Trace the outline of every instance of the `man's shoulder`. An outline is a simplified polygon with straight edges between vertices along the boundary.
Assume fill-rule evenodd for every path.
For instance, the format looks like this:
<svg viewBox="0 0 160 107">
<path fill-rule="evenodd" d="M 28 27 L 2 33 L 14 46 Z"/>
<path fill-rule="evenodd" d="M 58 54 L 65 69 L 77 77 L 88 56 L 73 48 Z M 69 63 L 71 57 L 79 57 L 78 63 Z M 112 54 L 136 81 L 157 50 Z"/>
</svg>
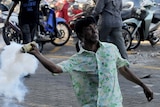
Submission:
<svg viewBox="0 0 160 107">
<path fill-rule="evenodd" d="M 99 42 L 103 45 L 101 46 L 108 47 L 115 47 L 117 46 L 112 43 L 104 42 Z"/>
</svg>

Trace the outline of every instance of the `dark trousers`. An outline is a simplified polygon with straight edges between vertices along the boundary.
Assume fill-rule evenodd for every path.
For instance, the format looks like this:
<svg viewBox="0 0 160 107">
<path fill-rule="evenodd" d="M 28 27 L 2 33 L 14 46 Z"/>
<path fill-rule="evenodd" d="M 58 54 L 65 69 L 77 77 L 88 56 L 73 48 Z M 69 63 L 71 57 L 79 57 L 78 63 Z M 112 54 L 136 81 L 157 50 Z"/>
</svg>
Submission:
<svg viewBox="0 0 160 107">
<path fill-rule="evenodd" d="M 33 23 L 29 24 L 23 24 L 19 25 L 21 26 L 21 28 L 23 35 L 23 44 L 26 44 L 32 41 L 33 41 L 34 36 L 33 38 L 34 35 L 32 33 L 33 29 L 36 27 L 36 23 Z"/>
<path fill-rule="evenodd" d="M 126 59 L 128 59 L 127 50 L 126 52 L 124 40 L 122 33 L 122 28 L 120 27 L 112 27 L 114 28 L 107 27 L 109 28 L 104 28 L 100 29 L 100 33 L 99 31 L 100 35 L 100 41 L 107 42 L 109 42 L 115 44 L 119 50 L 122 57 Z"/>
</svg>

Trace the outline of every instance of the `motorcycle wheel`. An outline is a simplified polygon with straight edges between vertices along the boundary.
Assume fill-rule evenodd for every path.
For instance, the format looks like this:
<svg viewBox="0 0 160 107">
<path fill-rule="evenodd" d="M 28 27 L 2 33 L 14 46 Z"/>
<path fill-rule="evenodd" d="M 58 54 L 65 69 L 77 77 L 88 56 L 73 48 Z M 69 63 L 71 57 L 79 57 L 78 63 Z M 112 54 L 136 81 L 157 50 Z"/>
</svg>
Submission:
<svg viewBox="0 0 160 107">
<path fill-rule="evenodd" d="M 130 49 L 135 49 L 139 46 L 141 41 L 141 37 L 139 31 L 137 30 L 135 34 L 136 35 L 132 35 L 133 32 L 135 28 L 135 26 L 131 24 L 128 24 L 129 28 L 128 26 L 128 29 L 132 36 L 131 37 L 131 42 Z"/>
<path fill-rule="evenodd" d="M 126 50 L 130 50 L 131 42 L 132 44 L 131 35 L 128 29 L 124 27 L 122 27 L 122 34 L 124 38 L 124 42 L 125 44 Z"/>
<path fill-rule="evenodd" d="M 13 28 L 9 26 L 6 26 L 1 29 L 3 30 L 2 33 L 3 39 L 6 45 L 10 45 L 11 42 L 15 42 L 19 44 L 23 44 L 22 35 L 19 34 L 21 33 L 16 32 Z M 39 42 L 38 43 L 37 41 L 40 52 L 43 50 L 43 43 Z M 33 34 L 35 35 L 36 30 L 35 27 L 32 33 Z"/>
<path fill-rule="evenodd" d="M 64 22 L 60 22 L 57 24 L 57 28 L 58 32 L 57 37 L 53 38 L 54 39 L 50 42 L 54 45 L 57 46 L 63 46 L 64 45 L 69 41 L 71 33 L 69 26 L 65 23 Z"/>
<path fill-rule="evenodd" d="M 12 41 L 17 43 L 22 44 L 22 39 L 21 35 L 12 29 L 12 27 L 8 26 L 7 26 L 3 27 L 2 31 L 3 29 L 2 33 L 3 39 L 6 45 L 10 45 L 10 41 L 11 43 Z"/>
</svg>

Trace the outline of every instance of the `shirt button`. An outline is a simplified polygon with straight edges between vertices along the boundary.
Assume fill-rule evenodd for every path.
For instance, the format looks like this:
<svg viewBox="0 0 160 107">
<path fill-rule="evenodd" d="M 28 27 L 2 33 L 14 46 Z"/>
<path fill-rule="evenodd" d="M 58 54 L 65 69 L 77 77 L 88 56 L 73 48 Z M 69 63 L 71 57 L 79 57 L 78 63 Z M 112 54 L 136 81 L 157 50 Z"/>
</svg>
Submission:
<svg viewBox="0 0 160 107">
<path fill-rule="evenodd" d="M 96 66 L 96 69 L 98 69 L 98 66 Z"/>
</svg>

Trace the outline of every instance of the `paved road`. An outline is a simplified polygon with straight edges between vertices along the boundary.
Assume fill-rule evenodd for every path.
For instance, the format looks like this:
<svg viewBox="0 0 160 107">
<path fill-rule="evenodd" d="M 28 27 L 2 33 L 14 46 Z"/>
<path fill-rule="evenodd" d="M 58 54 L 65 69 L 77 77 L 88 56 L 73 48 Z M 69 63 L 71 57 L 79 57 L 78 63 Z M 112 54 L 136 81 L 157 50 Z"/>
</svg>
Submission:
<svg viewBox="0 0 160 107">
<path fill-rule="evenodd" d="M 153 89 L 154 93 L 155 96 L 153 101 L 151 102 L 147 102 L 147 100 L 144 95 L 142 89 L 136 85 L 130 82 L 125 80 L 120 74 L 119 76 L 120 84 L 122 91 L 122 92 L 124 99 L 124 107 L 160 107 L 160 101 L 159 103 L 160 95 L 160 83 L 159 85 L 160 77 L 160 62 L 159 64 L 160 56 L 159 50 L 160 48 L 160 44 L 153 48 L 147 43 L 149 42 L 143 42 L 143 43 L 140 47 L 133 51 L 128 52 L 129 56 L 129 60 L 131 64 L 130 68 L 137 76 L 142 77 L 151 74 L 150 78 L 146 78 L 142 79 L 147 85 Z M 21 103 L 17 105 L 21 105 L 24 107 L 80 107 L 78 103 L 74 93 L 69 75 L 65 73 L 59 75 L 53 76 L 45 69 L 43 68 L 41 64 L 39 64 L 39 66 L 35 74 L 31 76 L 32 77 L 24 80 L 25 84 L 28 88 L 29 92 L 25 97 L 25 102 Z M 50 44 L 46 44 L 44 47 L 44 51 L 42 53 L 51 60 L 57 63 L 64 60 L 68 58 L 73 54 L 75 53 L 74 44 L 73 40 L 70 40 L 65 46 L 61 47 L 54 47 L 54 46 Z M 3 39 L 0 46 L 2 47 L 4 46 Z M 0 103 L 3 98 L 4 97 L 0 97 Z"/>
</svg>

